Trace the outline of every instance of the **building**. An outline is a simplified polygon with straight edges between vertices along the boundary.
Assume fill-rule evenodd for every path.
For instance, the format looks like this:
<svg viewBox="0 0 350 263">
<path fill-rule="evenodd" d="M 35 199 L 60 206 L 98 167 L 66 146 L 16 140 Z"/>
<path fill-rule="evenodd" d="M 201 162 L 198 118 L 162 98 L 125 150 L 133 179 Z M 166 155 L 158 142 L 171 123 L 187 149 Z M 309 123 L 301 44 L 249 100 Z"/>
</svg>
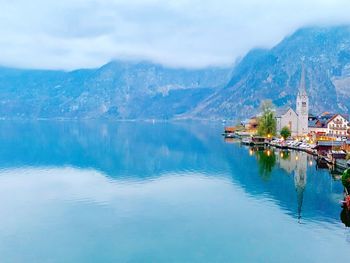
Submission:
<svg viewBox="0 0 350 263">
<path fill-rule="evenodd" d="M 309 101 L 308 96 L 306 91 L 305 76 L 305 70 L 302 66 L 302 70 L 300 83 L 296 101 L 296 109 L 295 111 L 290 107 L 284 110 L 282 110 L 276 113 L 276 123 L 277 123 L 276 127 L 278 134 L 283 127 L 287 126 L 291 131 L 292 136 L 303 136 L 308 134 L 308 124 L 309 120 L 308 119 Z"/>
<path fill-rule="evenodd" d="M 318 141 L 316 147 L 316 148 L 318 155 L 321 155 L 326 156 L 329 151 L 336 148 L 341 149 L 345 146 L 346 142 L 340 141 Z"/>
<path fill-rule="evenodd" d="M 339 114 L 335 114 L 334 116 L 330 118 L 327 122 L 327 134 L 331 136 L 340 137 L 345 137 L 348 135 L 349 127 L 349 122 L 347 117 L 343 115 Z"/>
<path fill-rule="evenodd" d="M 323 121 L 319 119 L 311 119 L 313 120 L 309 120 L 308 124 L 309 134 L 313 135 L 322 136 L 326 136 L 327 134 L 327 129 L 326 122 Z"/>
<path fill-rule="evenodd" d="M 309 120 L 309 131 L 310 135 L 322 136 L 337 137 L 345 137 L 349 136 L 350 132 L 350 126 L 349 119 L 347 115 L 339 114 L 334 114 L 326 112 L 326 113 L 321 114 L 318 118 L 311 120 Z"/>
<path fill-rule="evenodd" d="M 251 118 L 245 122 L 244 126 L 246 130 L 252 131 L 256 131 L 258 126 L 258 118 L 255 116 Z"/>
<path fill-rule="evenodd" d="M 283 127 L 287 127 L 290 129 L 292 137 L 298 135 L 298 116 L 294 110 L 290 107 L 289 108 L 277 110 L 276 115 L 276 129 L 278 133 L 280 132 Z"/>
<path fill-rule="evenodd" d="M 305 71 L 303 66 L 302 71 L 300 84 L 299 91 L 297 97 L 296 108 L 296 112 L 298 116 L 298 135 L 307 135 L 308 133 L 308 119 L 309 101 L 308 96 L 306 92 L 305 75 Z"/>
</svg>

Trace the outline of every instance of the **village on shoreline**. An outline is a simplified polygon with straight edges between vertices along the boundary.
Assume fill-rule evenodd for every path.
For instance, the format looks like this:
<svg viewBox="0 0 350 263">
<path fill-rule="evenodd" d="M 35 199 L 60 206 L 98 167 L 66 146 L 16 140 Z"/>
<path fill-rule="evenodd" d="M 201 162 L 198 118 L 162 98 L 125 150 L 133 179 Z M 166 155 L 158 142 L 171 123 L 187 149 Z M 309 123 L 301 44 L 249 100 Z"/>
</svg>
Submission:
<svg viewBox="0 0 350 263">
<path fill-rule="evenodd" d="M 343 171 L 350 167 L 350 136 L 350 127 L 349 116 L 345 114 L 325 112 L 317 116 L 313 114 L 309 113 L 309 98 L 306 91 L 305 72 L 304 66 L 302 68 L 300 82 L 296 102 L 296 109 L 289 107 L 276 110 L 272 102 L 268 100 L 261 103 L 261 113 L 235 126 L 226 126 L 224 132 L 225 140 L 236 139 L 240 140 L 242 144 L 264 147 L 266 146 L 284 149 L 290 149 L 303 151 L 315 156 L 317 162 L 327 164 Z"/>
</svg>

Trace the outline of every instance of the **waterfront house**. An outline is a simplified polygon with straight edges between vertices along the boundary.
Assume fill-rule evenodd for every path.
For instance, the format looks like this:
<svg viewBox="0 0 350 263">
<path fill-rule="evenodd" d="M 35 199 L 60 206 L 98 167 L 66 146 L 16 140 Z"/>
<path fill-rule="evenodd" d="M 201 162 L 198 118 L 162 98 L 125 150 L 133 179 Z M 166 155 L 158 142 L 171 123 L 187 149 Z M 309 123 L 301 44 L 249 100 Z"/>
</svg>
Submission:
<svg viewBox="0 0 350 263">
<path fill-rule="evenodd" d="M 344 137 L 348 136 L 349 132 L 349 122 L 347 116 L 339 114 L 334 114 L 327 122 L 327 133 L 332 136 L 339 137 Z"/>
<path fill-rule="evenodd" d="M 258 118 L 259 117 L 256 116 L 252 117 L 246 121 L 245 120 L 244 126 L 245 130 L 252 133 L 252 134 L 256 133 L 258 126 Z"/>
<path fill-rule="evenodd" d="M 344 146 L 345 142 L 341 141 L 318 141 L 315 148 L 316 148 L 318 154 L 321 155 L 326 156 L 328 152 L 329 152 L 335 149 L 340 149 Z"/>
<path fill-rule="evenodd" d="M 327 127 L 325 122 L 318 119 L 312 119 L 314 120 L 309 120 L 308 124 L 309 134 L 319 136 L 326 136 L 327 132 Z"/>
<path fill-rule="evenodd" d="M 339 137 L 337 138 L 343 137 L 347 137 L 349 134 L 350 130 L 348 117 L 346 115 L 340 114 L 334 114 L 330 113 L 326 112 L 328 113 L 324 113 L 316 119 L 312 120 L 309 120 L 309 134 L 312 135 L 320 136 Z"/>
</svg>

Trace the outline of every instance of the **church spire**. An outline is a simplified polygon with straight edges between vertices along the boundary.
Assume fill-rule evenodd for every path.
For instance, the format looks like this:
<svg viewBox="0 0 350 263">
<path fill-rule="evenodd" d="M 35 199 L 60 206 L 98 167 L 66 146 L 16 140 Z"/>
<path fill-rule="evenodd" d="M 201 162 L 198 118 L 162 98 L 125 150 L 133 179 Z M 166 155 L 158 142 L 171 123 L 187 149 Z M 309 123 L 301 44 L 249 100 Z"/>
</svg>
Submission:
<svg viewBox="0 0 350 263">
<path fill-rule="evenodd" d="M 305 68 L 304 63 L 302 63 L 302 67 L 301 76 L 299 87 L 299 94 L 302 95 L 306 95 L 306 88 L 305 73 Z"/>
<path fill-rule="evenodd" d="M 296 112 L 298 116 L 298 135 L 306 135 L 308 132 L 308 113 L 309 109 L 308 104 L 309 106 L 308 100 L 308 96 L 306 90 L 306 73 L 303 61 L 302 63 L 301 72 L 301 76 L 299 85 L 299 89 L 297 95 Z"/>
</svg>

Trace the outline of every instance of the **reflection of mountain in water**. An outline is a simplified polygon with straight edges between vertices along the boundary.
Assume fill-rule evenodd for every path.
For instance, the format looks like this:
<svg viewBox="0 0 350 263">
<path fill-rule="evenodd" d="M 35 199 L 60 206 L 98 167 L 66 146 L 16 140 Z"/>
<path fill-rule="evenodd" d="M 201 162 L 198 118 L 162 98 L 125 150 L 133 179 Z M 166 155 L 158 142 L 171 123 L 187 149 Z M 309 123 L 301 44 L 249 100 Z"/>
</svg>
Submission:
<svg viewBox="0 0 350 263">
<path fill-rule="evenodd" d="M 302 215 L 303 219 L 318 217 L 329 220 L 339 219 L 340 209 L 338 202 L 341 198 L 342 190 L 341 183 L 333 181 L 326 170 L 316 170 L 314 164 L 310 165 L 307 154 L 291 152 L 288 153 L 272 152 L 270 157 L 266 159 L 262 156 L 260 160 L 268 161 L 257 166 L 257 156 L 249 153 L 249 149 L 235 144 L 225 144 L 220 134 L 222 127 L 214 124 L 198 123 L 143 123 L 91 122 L 34 122 L 28 123 L 0 122 L 0 168 L 9 168 L 25 166 L 72 166 L 84 168 L 92 168 L 103 172 L 111 178 L 116 179 L 127 176 L 139 179 L 160 176 L 164 174 L 175 173 L 185 175 L 189 172 L 198 172 L 209 176 L 224 175 L 232 177 L 233 181 L 251 195 L 264 195 L 270 198 L 293 215 Z M 261 178 L 262 172 L 265 177 Z"/>
<path fill-rule="evenodd" d="M 224 143 L 214 139 L 218 137 L 219 131 L 214 125 L 193 125 L 189 123 L 166 123 L 102 122 L 90 122 L 34 122 L 28 123 L 0 122 L 0 167 L 37 166 L 74 166 L 84 168 L 92 168 L 102 171 L 111 177 L 130 176 L 144 177 L 155 176 L 168 172 L 175 172 L 179 170 L 199 170 L 205 172 L 216 172 L 226 165 L 224 159 L 214 157 L 218 150 Z"/>
</svg>

